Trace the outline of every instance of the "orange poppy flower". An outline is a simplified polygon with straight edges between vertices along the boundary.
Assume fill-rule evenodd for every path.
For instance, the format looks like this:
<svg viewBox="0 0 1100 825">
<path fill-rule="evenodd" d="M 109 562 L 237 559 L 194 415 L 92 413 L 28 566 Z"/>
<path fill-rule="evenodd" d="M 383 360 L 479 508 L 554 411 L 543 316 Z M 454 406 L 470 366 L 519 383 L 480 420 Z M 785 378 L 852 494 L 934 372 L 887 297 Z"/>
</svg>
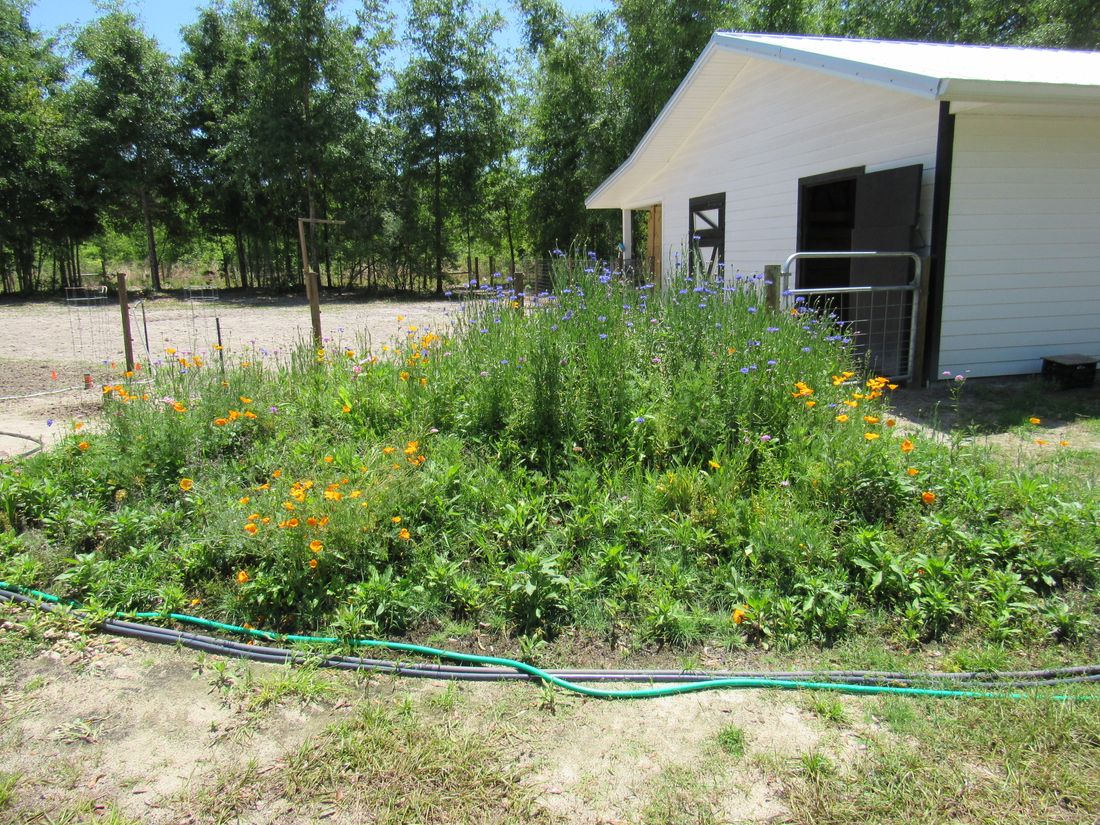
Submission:
<svg viewBox="0 0 1100 825">
<path fill-rule="evenodd" d="M 921 495 L 922 502 L 926 505 L 932 505 L 936 500 L 936 496 L 934 492 L 928 491 L 924 491 Z"/>
</svg>

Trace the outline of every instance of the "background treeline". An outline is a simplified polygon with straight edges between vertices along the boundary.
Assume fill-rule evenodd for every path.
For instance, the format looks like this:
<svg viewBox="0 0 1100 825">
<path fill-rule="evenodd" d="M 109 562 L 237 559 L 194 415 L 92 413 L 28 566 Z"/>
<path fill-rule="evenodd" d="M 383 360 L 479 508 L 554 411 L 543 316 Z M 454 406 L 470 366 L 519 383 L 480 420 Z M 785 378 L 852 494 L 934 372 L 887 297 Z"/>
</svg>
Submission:
<svg viewBox="0 0 1100 825">
<path fill-rule="evenodd" d="M 523 34 L 523 46 L 508 50 L 503 13 L 472 8 L 468 0 L 410 0 L 400 27 L 382 0 L 363 0 L 351 19 L 339 13 L 335 0 L 214 0 L 184 32 L 182 55 L 170 58 L 131 12 L 118 4 L 76 32 L 43 33 L 29 27 L 27 0 L 0 1 L 0 292 L 23 294 L 77 284 L 83 275 L 137 267 L 155 290 L 203 275 L 224 286 L 283 288 L 302 282 L 296 219 L 301 216 L 345 221 L 312 229 L 312 263 L 328 285 L 439 291 L 452 278 L 473 269 L 506 271 L 520 259 L 576 244 L 614 255 L 620 216 L 584 210 L 583 198 L 628 155 L 716 29 L 1095 48 L 1100 44 L 1100 3 L 1090 0 L 617 0 L 610 11 L 572 16 L 553 0 L 522 0 L 510 11 Z"/>
</svg>

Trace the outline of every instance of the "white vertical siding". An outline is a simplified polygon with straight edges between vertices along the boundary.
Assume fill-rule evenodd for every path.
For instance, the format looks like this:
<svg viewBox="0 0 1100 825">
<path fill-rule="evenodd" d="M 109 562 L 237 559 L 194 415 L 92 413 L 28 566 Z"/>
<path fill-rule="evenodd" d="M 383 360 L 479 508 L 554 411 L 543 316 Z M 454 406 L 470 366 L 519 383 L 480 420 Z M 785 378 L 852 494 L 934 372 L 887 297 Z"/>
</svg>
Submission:
<svg viewBox="0 0 1100 825">
<path fill-rule="evenodd" d="M 938 113 L 938 104 L 906 94 L 798 68 L 751 59 L 728 85 L 665 167 L 632 201 L 663 203 L 663 238 L 667 260 L 682 252 L 688 241 L 688 202 L 691 197 L 726 192 L 726 263 L 733 271 L 758 272 L 767 264 L 780 263 L 796 249 L 798 179 L 850 167 L 865 166 L 871 171 L 920 163 L 925 166 L 921 206 L 921 230 L 926 244 L 929 238 Z"/>
<path fill-rule="evenodd" d="M 1100 355 L 1100 117 L 989 116 L 964 113 L 957 114 L 946 257 L 939 369 L 981 376 L 1033 373 L 1040 369 L 1042 356 L 1077 352 Z"/>
</svg>

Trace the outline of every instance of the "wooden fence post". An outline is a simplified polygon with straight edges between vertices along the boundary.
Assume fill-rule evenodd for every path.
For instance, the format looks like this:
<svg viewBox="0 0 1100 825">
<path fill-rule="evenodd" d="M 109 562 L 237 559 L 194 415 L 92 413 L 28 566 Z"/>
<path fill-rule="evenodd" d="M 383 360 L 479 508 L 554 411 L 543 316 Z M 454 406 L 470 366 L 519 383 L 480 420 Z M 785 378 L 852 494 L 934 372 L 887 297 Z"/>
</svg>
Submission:
<svg viewBox="0 0 1100 825">
<path fill-rule="evenodd" d="M 134 369 L 133 345 L 129 314 L 128 299 L 126 284 L 126 273 L 120 271 L 117 276 L 119 303 L 121 315 L 126 370 L 131 373 Z"/>
<path fill-rule="evenodd" d="M 780 306 L 781 278 L 781 266 L 773 264 L 764 266 L 766 304 L 770 310 L 778 310 Z"/>
</svg>

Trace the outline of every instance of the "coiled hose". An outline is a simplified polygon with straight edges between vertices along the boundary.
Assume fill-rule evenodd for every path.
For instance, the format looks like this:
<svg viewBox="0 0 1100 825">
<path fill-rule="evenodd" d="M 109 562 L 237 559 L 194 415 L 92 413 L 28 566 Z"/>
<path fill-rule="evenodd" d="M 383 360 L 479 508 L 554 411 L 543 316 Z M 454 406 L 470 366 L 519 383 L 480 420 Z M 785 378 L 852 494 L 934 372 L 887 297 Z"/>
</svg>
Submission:
<svg viewBox="0 0 1100 825">
<path fill-rule="evenodd" d="M 517 660 L 445 650 L 408 643 L 370 639 L 351 640 L 271 632 L 227 624 L 185 614 L 149 612 L 127 614 L 119 612 L 100 623 L 100 630 L 116 635 L 274 664 L 300 664 L 312 661 L 324 666 L 347 670 L 362 670 L 411 677 L 472 681 L 530 680 L 550 684 L 585 696 L 610 699 L 653 698 L 706 690 L 761 688 L 952 698 L 1024 699 L 1034 694 L 1000 692 L 989 688 L 1023 688 L 1100 681 L 1100 665 L 994 673 L 972 672 L 957 673 L 933 672 L 914 674 L 873 671 L 701 672 L 662 670 L 545 670 Z M 256 645 L 129 621 L 129 619 L 167 619 L 271 641 L 375 648 L 421 655 L 466 664 L 410 663 L 383 659 L 338 655 L 317 658 L 286 648 Z M 50 594 L 0 581 L 0 601 L 20 602 L 53 612 L 60 605 L 80 609 L 75 603 L 66 602 Z M 612 690 L 590 687 L 581 682 L 642 682 L 663 687 Z M 918 687 L 913 684 L 937 681 L 963 683 L 983 690 Z M 1092 696 L 1059 695 L 1047 697 L 1055 700 L 1088 699 Z"/>
</svg>

